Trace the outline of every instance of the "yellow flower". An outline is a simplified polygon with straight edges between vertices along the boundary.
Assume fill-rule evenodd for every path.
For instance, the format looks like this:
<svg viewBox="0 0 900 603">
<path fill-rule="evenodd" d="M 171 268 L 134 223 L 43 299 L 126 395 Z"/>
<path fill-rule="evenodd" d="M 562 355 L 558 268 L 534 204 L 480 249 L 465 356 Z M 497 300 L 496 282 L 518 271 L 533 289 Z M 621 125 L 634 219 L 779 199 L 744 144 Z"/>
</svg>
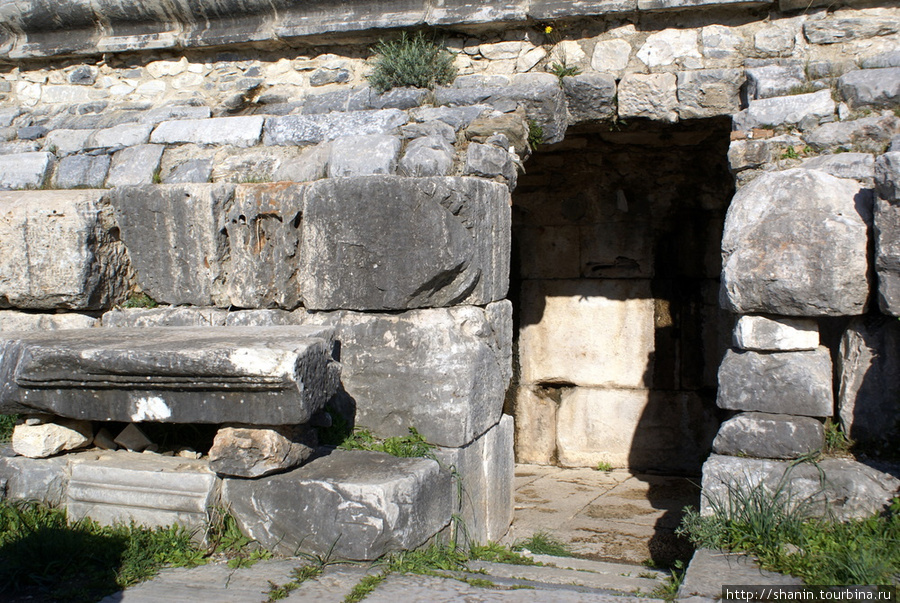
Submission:
<svg viewBox="0 0 900 603">
<path fill-rule="evenodd" d="M 546 26 L 544 30 L 545 34 L 549 34 L 553 32 L 553 27 L 548 25 L 549 26 Z"/>
</svg>

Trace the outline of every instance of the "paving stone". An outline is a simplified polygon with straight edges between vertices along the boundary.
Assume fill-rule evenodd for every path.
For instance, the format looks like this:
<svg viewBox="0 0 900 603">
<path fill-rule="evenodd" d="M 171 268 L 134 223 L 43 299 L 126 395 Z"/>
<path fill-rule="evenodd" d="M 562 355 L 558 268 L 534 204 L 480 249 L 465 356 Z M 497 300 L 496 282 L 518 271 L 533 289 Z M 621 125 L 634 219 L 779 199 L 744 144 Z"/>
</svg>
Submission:
<svg viewBox="0 0 900 603">
<path fill-rule="evenodd" d="M 822 422 L 813 418 L 786 415 L 744 412 L 724 422 L 713 442 L 713 451 L 718 454 L 745 457 L 784 459 L 795 459 L 823 449 L 825 442 L 825 434 Z"/>
<path fill-rule="evenodd" d="M 678 590 L 678 601 L 692 597 L 705 597 L 718 600 L 722 594 L 723 584 L 772 585 L 783 585 L 798 586 L 803 584 L 801 579 L 761 569 L 752 557 L 744 555 L 699 548 L 694 554 L 687 568 L 683 581 Z"/>
<path fill-rule="evenodd" d="M 618 113 L 621 118 L 645 118 L 668 122 L 675 122 L 679 118 L 676 110 L 678 106 L 677 91 L 677 78 L 675 74 L 666 73 L 646 74 L 626 74 L 619 84 L 618 93 Z"/>
<path fill-rule="evenodd" d="M 46 180 L 53 163 L 53 154 L 45 152 L 27 152 L 7 155 L 0 155 L 0 190 L 36 189 L 41 187 Z"/>
<path fill-rule="evenodd" d="M 892 138 L 900 133 L 900 119 L 891 114 L 885 114 L 881 116 L 871 116 L 849 121 L 830 123 L 825 124 L 803 135 L 803 140 L 816 151 L 821 152 L 826 150 L 862 152 L 879 154 L 883 152 L 886 145 L 890 144 Z"/>
<path fill-rule="evenodd" d="M 21 456 L 15 456 L 11 446 L 2 446 L 0 450 L 0 481 L 5 481 L 5 488 L 0 489 L 0 498 L 16 501 L 31 501 L 57 507 L 63 502 L 69 479 L 67 468 L 69 460 L 76 456 L 84 455 L 93 458 L 92 453 L 79 453 L 44 459 L 33 459 Z"/>
<path fill-rule="evenodd" d="M 570 585 L 616 591 L 622 593 L 651 592 L 663 583 L 661 579 L 642 578 L 637 576 L 637 567 L 623 564 L 609 564 L 603 572 L 586 569 L 592 566 L 594 570 L 605 565 L 597 562 L 574 569 L 555 566 L 557 560 L 566 563 L 564 559 L 542 556 L 546 564 L 542 566 L 532 565 L 514 565 L 481 561 L 469 563 L 469 569 L 478 572 L 484 572 L 487 580 L 495 578 L 509 578 L 547 585 Z"/>
<path fill-rule="evenodd" d="M 817 125 L 832 118 L 837 107 L 831 96 L 831 90 L 822 90 L 814 93 L 760 99 L 750 101 L 748 108 L 734 115 L 733 121 L 736 129 L 741 130 L 764 127 L 774 127 L 804 124 L 811 120 Z"/>
<path fill-rule="evenodd" d="M 72 155 L 64 157 L 59 161 L 53 179 L 53 186 L 60 189 L 89 188 L 96 189 L 104 186 L 112 158 L 108 155 Z"/>
<path fill-rule="evenodd" d="M 833 155 L 824 155 L 804 159 L 801 165 L 802 168 L 822 171 L 838 178 L 852 178 L 869 184 L 873 181 L 875 161 L 873 155 L 866 153 L 840 153 Z"/>
<path fill-rule="evenodd" d="M 297 467 L 312 455 L 318 444 L 317 433 L 314 428 L 304 425 L 287 425 L 264 427 L 221 427 L 216 434 L 212 447 L 209 451 L 210 468 L 221 476 L 229 476 L 255 478 Z"/>
<path fill-rule="evenodd" d="M 328 178 L 350 177 L 378 174 L 388 175 L 395 173 L 398 158 L 401 147 L 400 137 L 380 134 L 368 135 L 345 136 L 334 139 L 331 146 L 327 170 Z"/>
<path fill-rule="evenodd" d="M 319 115 L 292 115 L 268 118 L 265 124 L 263 142 L 267 145 L 296 145 L 315 144 L 345 136 L 359 136 L 379 134 L 393 134 L 397 128 L 407 123 L 408 119 L 405 113 L 396 109 L 385 109 L 368 111 L 353 111 L 341 113 L 330 113 Z"/>
<path fill-rule="evenodd" d="M 162 122 L 154 129 L 150 139 L 152 143 L 163 144 L 192 143 L 206 145 L 232 145 L 238 147 L 248 147 L 256 145 L 260 140 L 264 119 L 260 116 L 238 116 L 195 120 L 189 119 L 182 119 Z"/>
<path fill-rule="evenodd" d="M 354 560 L 372 560 L 392 551 L 416 548 L 449 523 L 451 510 L 449 473 L 442 471 L 436 461 L 419 458 L 396 458 L 379 452 L 336 450 L 293 471 L 252 480 L 225 479 L 223 486 L 223 501 L 231 510 L 242 530 L 267 548 L 292 555 L 298 551 Z"/>
<path fill-rule="evenodd" d="M 50 314 L 21 312 L 12 310 L 1 310 L 0 315 L 0 332 L 23 331 L 31 331 L 90 328 L 99 325 L 98 319 L 88 315 L 76 313 Z"/>
<path fill-rule="evenodd" d="M 818 417 L 829 417 L 833 414 L 832 367 L 830 352 L 823 345 L 816 350 L 808 351 L 765 353 L 729 350 L 719 368 L 719 385 L 717 403 L 719 408 Z"/>
<path fill-rule="evenodd" d="M 761 351 L 787 351 L 816 350 L 819 345 L 819 333 L 816 321 L 809 319 L 780 317 L 774 318 L 746 315 L 740 317 L 733 331 L 733 343 L 736 348 L 744 350 Z"/>
<path fill-rule="evenodd" d="M 92 426 L 89 422 L 59 419 L 54 421 L 35 425 L 20 424 L 15 426 L 12 436 L 12 442 L 13 450 L 19 455 L 31 458 L 45 458 L 66 451 L 74 450 L 88 445 L 93 438 Z"/>
<path fill-rule="evenodd" d="M 763 99 L 788 95 L 806 84 L 807 78 L 802 64 L 770 64 L 746 69 L 746 93 L 749 100 Z"/>
<path fill-rule="evenodd" d="M 228 310 L 215 308 L 179 307 L 163 307 L 151 309 L 131 308 L 127 309 L 117 308 L 103 314 L 101 322 L 103 327 L 155 327 L 172 326 L 183 327 L 220 326 L 224 325 L 228 314 Z"/>
<path fill-rule="evenodd" d="M 107 187 L 117 187 L 152 184 L 158 172 L 165 146 L 153 144 L 147 144 L 126 148 L 117 152 L 113 156 L 106 182 Z"/>
<path fill-rule="evenodd" d="M 601 73 L 590 73 L 562 78 L 567 101 L 568 123 L 573 124 L 585 121 L 611 119 L 615 114 L 616 80 L 612 75 Z"/>
</svg>

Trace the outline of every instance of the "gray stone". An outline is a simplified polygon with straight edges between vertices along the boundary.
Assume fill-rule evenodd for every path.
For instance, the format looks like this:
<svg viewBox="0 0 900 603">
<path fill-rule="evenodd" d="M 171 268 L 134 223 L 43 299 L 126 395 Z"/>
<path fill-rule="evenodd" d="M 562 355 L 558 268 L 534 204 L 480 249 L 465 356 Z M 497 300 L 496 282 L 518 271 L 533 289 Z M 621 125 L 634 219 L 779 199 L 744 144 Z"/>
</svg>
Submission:
<svg viewBox="0 0 900 603">
<path fill-rule="evenodd" d="M 0 205 L 4 208 L 0 225 L 0 306 L 24 309 L 54 309 L 99 310 L 121 300 L 127 289 L 128 265 L 124 247 L 115 237 L 112 217 L 102 202 L 103 191 L 38 191 L 0 193 Z"/>
<path fill-rule="evenodd" d="M 529 134 L 529 124 L 524 109 L 519 109 L 512 113 L 502 113 L 496 112 L 479 117 L 472 121 L 465 129 L 465 135 L 466 139 L 481 143 L 494 144 L 509 150 L 510 143 L 521 158 L 532 153 L 528 142 Z M 500 145 L 495 144 L 496 140 L 491 138 L 502 134 L 507 139 L 507 143 Z"/>
<path fill-rule="evenodd" d="M 0 478 L 6 481 L 5 493 L 0 489 L 0 495 L 10 500 L 38 502 L 57 508 L 63 501 L 69 479 L 67 470 L 68 460 L 75 456 L 91 455 L 88 453 L 75 453 L 58 457 L 43 459 L 32 459 L 20 456 L 13 456 L 12 448 L 0 448 Z"/>
<path fill-rule="evenodd" d="M 188 119 L 195 120 L 208 119 L 211 115 L 211 111 L 209 107 L 203 106 L 194 106 L 185 105 L 181 106 L 165 106 L 156 108 L 141 112 L 139 119 L 140 123 L 157 124 L 166 121 Z"/>
<path fill-rule="evenodd" d="M 450 172 L 453 166 L 454 149 L 451 143 L 448 143 L 445 137 L 437 136 L 425 136 L 420 138 L 416 138 L 409 143 L 399 163 L 398 171 L 402 175 L 416 177 L 447 176 Z M 452 135 L 452 128 L 438 121 L 449 130 Z"/>
<path fill-rule="evenodd" d="M 865 153 L 841 153 L 833 155 L 825 155 L 804 159 L 800 167 L 822 171 L 838 178 L 846 178 L 858 180 L 865 183 L 872 183 L 874 176 L 875 160 L 872 154 Z"/>
<path fill-rule="evenodd" d="M 406 87 L 398 87 L 380 94 L 370 89 L 365 89 L 368 93 L 368 99 L 365 108 L 378 109 L 399 109 L 403 110 L 419 106 L 424 102 L 429 93 L 426 89 Z M 351 106 L 354 100 L 351 97 Z"/>
<path fill-rule="evenodd" d="M 811 319 L 778 317 L 774 318 L 745 315 L 740 318 L 735 326 L 733 334 L 733 344 L 737 349 L 756 351 L 791 351 L 814 350 L 819 347 L 819 334 L 817 322 Z"/>
<path fill-rule="evenodd" d="M 208 183 L 212 177 L 213 165 L 212 159 L 193 159 L 179 165 L 161 180 L 165 184 L 196 183 Z"/>
<path fill-rule="evenodd" d="M 432 444 L 448 447 L 464 447 L 500 421 L 504 397 L 511 375 L 512 312 L 509 302 L 503 301 L 480 308 L 469 306 L 411 311 L 400 314 L 365 314 L 349 312 L 308 313 L 300 317 L 304 323 L 335 326 L 335 339 L 341 342 L 342 384 L 355 410 L 356 423 L 383 437 L 408 435 L 408 427 L 414 427 Z M 385 400 L 390 400 L 390 413 L 385 410 Z"/>
<path fill-rule="evenodd" d="M 225 479 L 223 487 L 223 501 L 233 514 L 243 531 L 269 549 L 290 555 L 302 552 L 355 560 L 373 560 L 391 551 L 415 549 L 450 522 L 451 509 L 449 472 L 442 472 L 436 461 L 419 458 L 397 458 L 378 452 L 336 450 L 293 471 L 254 480 Z"/>
<path fill-rule="evenodd" d="M 319 327 L 247 327 L 222 327 L 215 329 L 190 327 L 95 329 L 7 334 L 2 340 L 0 408 L 5 412 L 46 412 L 70 418 L 132 422 L 157 421 L 181 423 L 230 423 L 273 425 L 306 423 L 336 390 L 339 370 L 330 359 L 332 330 Z"/>
<path fill-rule="evenodd" d="M 405 125 L 401 129 L 402 136 L 406 139 L 414 139 L 424 137 L 436 137 L 451 145 L 456 142 L 456 130 L 450 125 L 442 121 L 436 120 L 423 123 L 413 123 Z"/>
<path fill-rule="evenodd" d="M 747 109 L 735 114 L 733 118 L 735 129 L 742 130 L 764 127 L 781 127 L 791 125 L 796 125 L 813 121 L 818 124 L 833 117 L 836 107 L 830 90 L 822 90 L 814 93 L 759 99 L 750 101 Z"/>
<path fill-rule="evenodd" d="M 288 426 L 256 427 L 223 427 L 218 430 L 209 453 L 210 468 L 220 475 L 255 478 L 290 469 L 298 466 L 311 456 L 318 444 L 317 433 L 314 428 L 302 425 L 290 425 Z"/>
<path fill-rule="evenodd" d="M 89 328 L 97 325 L 99 320 L 91 316 L 76 313 L 54 314 L 38 314 L 7 310 L 0 312 L 0 332 L 21 331 L 30 331 Z"/>
<path fill-rule="evenodd" d="M 825 443 L 824 427 L 821 421 L 813 418 L 778 414 L 768 414 L 752 412 L 744 412 L 724 422 L 721 426 L 713 444 L 713 450 L 716 454 L 777 459 L 794 459 L 821 450 Z"/>
<path fill-rule="evenodd" d="M 787 95 L 806 84 L 806 76 L 803 65 L 791 63 L 786 65 L 772 64 L 746 69 L 746 93 L 748 100 L 762 99 Z"/>
<path fill-rule="evenodd" d="M 129 423 L 113 440 L 114 444 L 133 452 L 142 452 L 150 447 L 154 444 L 141 429 L 133 423 Z"/>
<path fill-rule="evenodd" d="M 500 185 L 473 178 L 441 178 L 413 179 L 391 176 L 369 176 L 365 177 L 318 181 L 309 186 L 302 224 L 301 291 L 305 307 L 313 309 L 397 310 L 471 303 L 481 305 L 505 297 L 508 285 L 510 216 L 508 190 Z"/>
<path fill-rule="evenodd" d="M 828 417 L 833 414 L 832 365 L 829 350 L 821 345 L 816 351 L 805 351 L 766 353 L 728 350 L 719 368 L 717 404 L 722 409 L 817 417 Z"/>
<path fill-rule="evenodd" d="M 60 160 L 53 178 L 53 187 L 63 189 L 86 188 L 102 188 L 106 179 L 111 161 L 110 155 L 74 155 L 64 157 Z"/>
<path fill-rule="evenodd" d="M 510 190 L 514 189 L 517 181 L 517 167 L 510 153 L 502 148 L 493 145 L 474 143 L 468 144 L 464 174 L 491 178 L 499 176 L 504 178 Z"/>
<path fill-rule="evenodd" d="M 733 114 L 740 109 L 740 88 L 745 79 L 740 69 L 705 69 L 701 70 L 678 72 L 677 79 L 678 114 L 681 119 L 694 119 Z"/>
<path fill-rule="evenodd" d="M 743 554 L 703 549 L 698 549 L 694 554 L 684 575 L 684 579 L 678 590 L 677 600 L 686 603 L 701 603 L 701 601 L 715 601 L 721 598 L 723 581 L 727 579 L 729 584 L 766 585 L 781 585 L 802 586 L 802 579 L 761 569 L 753 559 Z"/>
<path fill-rule="evenodd" d="M 320 68 L 312 72 L 309 79 L 310 85 L 316 87 L 336 83 L 344 83 L 350 80 L 350 72 L 346 69 L 330 69 Z"/>
<path fill-rule="evenodd" d="M 206 145 L 232 145 L 238 147 L 248 147 L 256 145 L 260 139 L 264 120 L 263 116 L 241 116 L 237 117 L 225 117 L 206 119 L 182 119 L 163 122 L 156 126 L 150 138 L 151 143 L 164 144 L 191 143 Z"/>
<path fill-rule="evenodd" d="M 876 315 L 855 318 L 845 331 L 841 341 L 839 358 L 840 384 L 838 399 L 839 414 L 844 433 L 858 443 L 887 452 L 895 447 L 900 435 L 900 325 L 896 319 Z"/>
<path fill-rule="evenodd" d="M 82 65 L 77 67 L 68 74 L 67 79 L 69 83 L 89 86 L 94 84 L 99 70 L 94 67 L 86 65 Z"/>
<path fill-rule="evenodd" d="M 148 143 L 153 126 L 148 124 L 124 124 L 113 127 L 94 131 L 88 138 L 85 143 L 85 150 L 130 147 Z"/>
<path fill-rule="evenodd" d="M 425 123 L 435 121 L 441 122 L 450 126 L 456 131 L 467 127 L 476 119 L 485 113 L 493 109 L 488 105 L 480 104 L 470 106 L 454 107 L 441 106 L 435 107 L 422 107 L 414 109 L 409 112 L 411 118 L 417 121 Z"/>
<path fill-rule="evenodd" d="M 405 113 L 396 109 L 385 109 L 369 111 L 356 111 L 315 115 L 292 115 L 268 118 L 265 123 L 263 141 L 267 145 L 296 145 L 315 144 L 345 136 L 360 136 L 378 134 L 392 134 L 401 126 L 407 123 L 408 119 Z"/>
<path fill-rule="evenodd" d="M 241 310 L 228 313 L 225 322 L 226 326 L 261 326 L 294 325 L 301 324 L 301 320 L 296 313 L 288 312 L 284 310 L 272 309 L 267 310 Z"/>
<path fill-rule="evenodd" d="M 374 135 L 343 136 L 335 139 L 331 144 L 327 172 L 329 178 L 361 176 L 377 174 L 393 174 L 396 169 L 397 161 L 401 146 L 400 137 L 374 133 Z"/>
<path fill-rule="evenodd" d="M 829 149 L 847 151 L 854 151 L 879 154 L 883 152 L 886 145 L 890 144 L 892 138 L 900 133 L 900 119 L 890 114 L 879 116 L 864 117 L 856 120 L 839 122 L 825 124 L 803 135 L 803 140 L 815 150 L 820 152 Z"/>
<path fill-rule="evenodd" d="M 36 189 L 41 187 L 46 180 L 53 163 L 53 154 L 45 152 L 26 152 L 0 156 L 0 190 Z"/>
<path fill-rule="evenodd" d="M 101 322 L 103 327 L 113 327 L 117 328 L 128 327 L 134 328 L 174 326 L 179 327 L 187 327 L 220 326 L 224 325 L 228 314 L 227 310 L 214 308 L 178 307 L 163 307 L 161 308 L 147 309 L 135 308 L 125 309 L 117 308 L 103 314 Z"/>
<path fill-rule="evenodd" d="M 453 513 L 458 514 L 464 528 L 466 537 L 473 543 L 499 542 L 508 530 L 513 518 L 515 466 L 513 416 L 503 415 L 500 422 L 470 444 L 457 448 L 436 448 L 435 457 L 443 467 L 456 472 L 458 483 L 451 484 L 452 491 L 450 495 L 454 501 Z"/>
<path fill-rule="evenodd" d="M 41 151 L 41 143 L 38 141 L 25 141 L 18 140 L 14 141 L 0 143 L 0 156 L 13 155 L 19 155 L 27 153 L 33 153 Z"/>
<path fill-rule="evenodd" d="M 875 183 L 878 196 L 882 199 L 891 203 L 895 203 L 900 202 L 900 152 L 895 151 L 891 151 L 879 157 L 875 165 Z"/>
<path fill-rule="evenodd" d="M 227 246 L 225 208 L 232 203 L 235 186 L 227 184 L 187 184 L 183 185 L 147 185 L 139 187 L 119 187 L 109 194 L 121 235 L 135 269 L 137 282 L 143 291 L 159 303 L 206 306 L 224 303 L 225 258 Z"/>
<path fill-rule="evenodd" d="M 817 316 L 858 315 L 865 312 L 870 291 L 870 273 L 867 260 L 868 226 L 871 222 L 871 201 L 857 182 L 839 179 L 814 170 L 792 169 L 762 175 L 740 189 L 731 202 L 725 221 L 722 245 L 723 270 L 720 302 L 723 308 L 738 314 L 758 312 L 789 316 Z"/>
<path fill-rule="evenodd" d="M 331 143 L 325 142 L 303 149 L 298 157 L 284 161 L 273 176 L 274 180 L 278 182 L 284 181 L 305 182 L 325 178 L 327 174 L 327 167 L 331 149 Z"/>
<path fill-rule="evenodd" d="M 611 119 L 616 112 L 615 98 L 616 94 L 616 78 L 608 73 L 588 73 L 563 78 L 563 88 L 566 94 L 568 123 L 573 124 L 586 121 Z"/>
<path fill-rule="evenodd" d="M 181 458 L 123 452 L 104 452 L 96 460 L 76 458 L 70 462 L 71 475 L 68 486 L 65 504 L 68 517 L 74 521 L 88 517 L 103 525 L 129 524 L 132 520 L 138 524 L 152 527 L 178 524 L 202 534 L 208 523 L 208 509 L 216 502 L 215 497 L 218 481 L 205 461 L 192 461 Z"/>
<path fill-rule="evenodd" d="M 856 39 L 862 39 L 893 34 L 900 32 L 900 19 L 882 18 L 868 16 L 864 17 L 837 17 L 811 20 L 804 22 L 803 28 L 804 35 L 811 44 L 832 44 L 844 42 Z"/>
<path fill-rule="evenodd" d="M 595 45 L 591 60 L 591 65 L 594 70 L 603 73 L 611 73 L 619 76 L 626 69 L 632 50 L 631 44 L 625 40 L 616 38 L 608 40 L 600 40 Z"/>
<path fill-rule="evenodd" d="M 765 140 L 735 140 L 730 143 L 728 151 L 728 156 L 729 166 L 732 172 L 736 173 L 748 169 L 760 167 L 767 163 L 771 162 L 775 157 L 774 149 L 772 144 Z"/>
<path fill-rule="evenodd" d="M 18 139 L 23 140 L 34 140 L 42 138 L 47 134 L 48 130 L 42 126 L 26 126 L 28 127 L 19 128 L 16 133 Z"/>
<path fill-rule="evenodd" d="M 791 461 L 767 460 L 714 455 L 703 465 L 701 515 L 711 515 L 715 504 L 724 504 L 730 490 L 740 489 L 746 492 L 759 485 L 772 494 L 781 487 L 782 496 L 802 513 L 840 521 L 868 517 L 883 510 L 900 488 L 900 480 L 859 462 L 836 458 L 828 458 L 812 463 L 795 464 Z"/>
<path fill-rule="evenodd" d="M 893 67 L 900 67 L 900 50 L 888 50 L 888 51 L 865 57 L 859 61 L 859 66 L 863 69 L 869 69 Z"/>
<path fill-rule="evenodd" d="M 93 438 L 93 431 L 90 422 L 61 419 L 56 419 L 52 422 L 48 422 L 37 425 L 20 424 L 15 426 L 12 436 L 12 446 L 16 454 L 31 458 L 45 458 L 66 451 L 74 450 L 88 445 Z"/>
<path fill-rule="evenodd" d="M 58 129 L 50 132 L 45 139 L 45 148 L 49 151 L 54 153 L 58 156 L 63 156 L 84 151 L 88 139 L 94 131 L 86 129 Z"/>
<path fill-rule="evenodd" d="M 618 113 L 621 118 L 645 118 L 669 122 L 674 122 L 678 120 L 677 78 L 675 74 L 669 73 L 641 74 L 635 73 L 626 75 L 619 84 L 618 93 Z"/>
<path fill-rule="evenodd" d="M 900 104 L 900 67 L 879 69 L 871 69 L 852 71 L 841 76 L 837 82 L 842 95 L 851 108 L 867 107 L 892 108 Z"/>
<path fill-rule="evenodd" d="M 248 308 L 277 307 L 291 309 L 299 305 L 300 297 L 298 265 L 299 261 L 301 223 L 306 185 L 281 182 L 272 184 L 241 184 L 235 189 L 234 200 L 227 214 L 225 227 L 228 237 L 228 274 L 225 287 L 230 306 Z"/>
<path fill-rule="evenodd" d="M 106 182 L 107 187 L 118 187 L 136 185 L 144 185 L 153 183 L 159 169 L 160 163 L 164 149 L 163 145 L 149 144 L 126 148 L 114 154 Z"/>
<path fill-rule="evenodd" d="M 875 204 L 874 226 L 875 244 L 875 269 L 878 280 L 878 300 L 881 311 L 892 316 L 900 316 L 900 152 L 890 152 L 879 157 L 876 163 L 876 185 L 879 194 Z"/>
</svg>

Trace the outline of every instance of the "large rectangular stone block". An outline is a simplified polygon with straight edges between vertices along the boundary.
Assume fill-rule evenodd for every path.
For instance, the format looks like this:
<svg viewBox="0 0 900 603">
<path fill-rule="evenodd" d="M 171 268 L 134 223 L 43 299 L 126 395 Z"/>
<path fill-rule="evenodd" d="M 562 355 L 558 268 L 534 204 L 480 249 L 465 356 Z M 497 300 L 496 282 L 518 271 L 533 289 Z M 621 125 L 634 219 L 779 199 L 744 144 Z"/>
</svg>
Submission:
<svg viewBox="0 0 900 603">
<path fill-rule="evenodd" d="M 397 109 L 383 109 L 385 110 L 339 112 L 316 115 L 292 115 L 268 118 L 265 123 L 263 141 L 267 145 L 300 145 L 315 144 L 345 136 L 357 136 L 379 134 L 393 134 L 401 126 L 407 123 L 408 119 L 405 113 Z"/>
<path fill-rule="evenodd" d="M 64 498 L 69 478 L 68 465 L 70 455 L 43 459 L 34 459 L 15 455 L 11 447 L 0 447 L 0 484 L 0 499 L 36 502 L 52 506 L 59 506 Z M 75 453 L 79 455 L 92 453 Z"/>
<path fill-rule="evenodd" d="M 14 307 L 24 309 L 62 309 L 95 310 L 106 308 L 124 298 L 130 267 L 122 244 L 116 240 L 111 213 L 103 206 L 103 191 L 45 191 L 0 193 L 0 307 Z"/>
<path fill-rule="evenodd" d="M 0 190 L 36 189 L 41 187 L 46 179 L 53 160 L 53 155 L 48 152 L 27 152 L 0 156 Z"/>
<path fill-rule="evenodd" d="M 557 418 L 561 389 L 549 386 L 521 386 L 516 389 L 515 412 L 515 454 L 517 463 L 552 465 L 556 460 Z"/>
<path fill-rule="evenodd" d="M 23 331 L 39 331 L 65 329 L 75 329 L 90 328 L 98 325 L 100 321 L 92 316 L 78 313 L 46 314 L 39 314 L 9 310 L 0 312 L 0 332 Z"/>
<path fill-rule="evenodd" d="M 191 143 L 209 145 L 231 145 L 241 147 L 248 147 L 257 144 L 261 136 L 264 120 L 263 116 L 241 116 L 194 120 L 186 119 L 162 122 L 153 131 L 149 140 L 154 143 L 172 144 L 177 143 Z"/>
<path fill-rule="evenodd" d="M 900 152 L 890 152 L 879 157 L 875 165 L 877 198 L 875 203 L 874 214 L 875 254 L 875 268 L 878 280 L 878 296 L 879 306 L 882 312 L 900 318 Z"/>
<path fill-rule="evenodd" d="M 302 223 L 301 288 L 304 305 L 310 309 L 395 310 L 468 304 L 482 305 L 504 298 L 508 287 L 510 240 L 509 192 L 502 185 L 473 178 L 406 178 L 391 176 L 369 176 L 364 177 L 318 181 L 309 186 Z"/>
</svg>

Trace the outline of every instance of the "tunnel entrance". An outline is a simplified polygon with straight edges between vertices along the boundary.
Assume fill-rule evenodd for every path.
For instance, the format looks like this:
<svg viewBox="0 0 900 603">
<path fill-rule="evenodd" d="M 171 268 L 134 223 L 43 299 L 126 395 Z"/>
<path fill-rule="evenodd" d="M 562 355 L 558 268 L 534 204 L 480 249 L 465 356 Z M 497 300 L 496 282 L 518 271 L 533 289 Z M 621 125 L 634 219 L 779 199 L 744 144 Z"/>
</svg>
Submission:
<svg viewBox="0 0 900 603">
<path fill-rule="evenodd" d="M 731 318 L 718 307 L 721 235 L 726 210 L 735 188 L 727 165 L 730 119 L 691 121 L 674 125 L 649 122 L 571 127 L 562 143 L 541 149 L 530 158 L 513 196 L 513 259 L 510 295 L 516 308 L 516 378 L 509 402 L 516 420 L 516 453 L 518 462 L 580 467 L 622 467 L 635 470 L 698 475 L 720 421 L 715 402 L 717 366 L 731 338 Z"/>
</svg>

